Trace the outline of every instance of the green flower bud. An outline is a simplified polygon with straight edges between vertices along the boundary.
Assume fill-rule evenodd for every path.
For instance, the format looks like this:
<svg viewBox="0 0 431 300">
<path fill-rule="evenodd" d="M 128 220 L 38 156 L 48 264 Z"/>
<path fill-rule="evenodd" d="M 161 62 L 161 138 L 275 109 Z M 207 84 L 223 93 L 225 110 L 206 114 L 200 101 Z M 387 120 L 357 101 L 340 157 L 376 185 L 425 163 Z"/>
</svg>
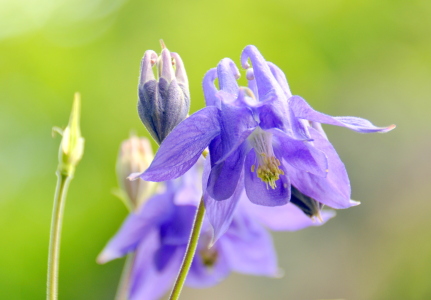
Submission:
<svg viewBox="0 0 431 300">
<path fill-rule="evenodd" d="M 132 135 L 129 139 L 122 142 L 118 156 L 116 167 L 117 175 L 120 188 L 119 196 L 125 203 L 128 208 L 133 211 L 138 209 L 153 193 L 156 187 L 156 183 L 139 180 L 131 181 L 127 178 L 130 174 L 143 172 L 148 168 L 154 156 L 149 140 L 145 138 L 140 138 L 134 135 Z"/>
<path fill-rule="evenodd" d="M 62 134 L 62 139 L 59 151 L 59 159 L 58 172 L 64 175 L 69 176 L 73 176 L 76 166 L 81 159 L 83 155 L 84 147 L 84 139 L 81 135 L 80 127 L 79 123 L 80 119 L 80 94 L 75 92 L 74 100 L 70 117 L 68 126 L 63 131 L 56 129 L 55 130 Z"/>
</svg>

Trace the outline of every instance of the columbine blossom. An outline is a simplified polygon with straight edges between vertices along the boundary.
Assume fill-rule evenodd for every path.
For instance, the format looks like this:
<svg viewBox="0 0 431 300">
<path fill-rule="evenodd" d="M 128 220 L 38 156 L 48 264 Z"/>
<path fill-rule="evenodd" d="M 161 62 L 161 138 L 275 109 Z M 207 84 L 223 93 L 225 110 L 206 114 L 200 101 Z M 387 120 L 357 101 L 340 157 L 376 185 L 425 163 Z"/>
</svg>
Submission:
<svg viewBox="0 0 431 300">
<path fill-rule="evenodd" d="M 248 88 L 239 87 L 236 80 L 239 76 L 239 71 L 231 59 L 223 59 L 216 68 L 208 71 L 203 80 L 203 86 L 207 107 L 195 113 L 178 125 L 162 144 L 151 165 L 140 177 L 145 180 L 156 181 L 170 180 L 184 174 L 196 161 L 205 148 L 209 147 L 211 158 L 211 167 L 206 185 L 208 195 L 215 200 L 224 200 L 229 199 L 225 214 L 218 216 L 227 223 L 219 225 L 226 227 L 236 204 L 243 187 L 251 202 L 265 206 L 279 206 L 288 203 L 291 198 L 291 186 L 295 188 L 296 199 L 302 195 L 317 202 L 318 212 L 323 204 L 333 208 L 347 208 L 358 203 L 350 200 L 350 183 L 343 163 L 321 128 L 320 123 L 342 126 L 361 133 L 378 132 L 387 132 L 395 127 L 377 127 L 367 120 L 355 117 L 332 117 L 313 110 L 304 99 L 298 96 L 292 96 L 286 78 L 280 69 L 272 63 L 266 61 L 254 46 L 247 46 L 241 54 L 241 65 L 247 70 Z M 219 83 L 219 89 L 213 84 L 216 78 Z"/>
<path fill-rule="evenodd" d="M 195 167 L 179 179 L 167 182 L 165 190 L 155 195 L 146 202 L 139 211 L 130 214 L 117 234 L 108 244 L 98 258 L 100 264 L 133 252 L 136 253 L 132 268 L 129 295 L 130 300 L 141 299 L 159 299 L 169 290 L 177 275 L 187 244 L 195 212 L 202 190 L 196 179 L 198 175 Z M 242 195 L 233 213 L 233 218 L 224 235 L 215 242 L 208 219 L 204 220 L 196 253 L 185 285 L 198 288 L 206 287 L 219 283 L 232 271 L 248 274 L 273 277 L 278 275 L 277 260 L 271 237 L 263 225 L 274 230 L 298 230 L 306 227 L 321 224 L 312 221 L 299 209 L 291 204 L 285 206 L 260 210 L 257 205 L 251 203 Z M 325 222 L 335 214 L 331 211 L 324 211 L 322 215 Z M 218 205 L 222 202 L 207 197 L 207 205 Z"/>
</svg>

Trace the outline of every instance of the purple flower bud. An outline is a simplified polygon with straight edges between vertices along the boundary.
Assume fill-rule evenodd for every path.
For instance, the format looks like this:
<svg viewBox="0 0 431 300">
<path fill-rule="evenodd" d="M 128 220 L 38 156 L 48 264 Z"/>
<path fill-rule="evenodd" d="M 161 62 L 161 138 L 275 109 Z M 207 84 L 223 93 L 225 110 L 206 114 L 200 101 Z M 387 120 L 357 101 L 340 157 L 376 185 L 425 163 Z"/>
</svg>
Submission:
<svg viewBox="0 0 431 300">
<path fill-rule="evenodd" d="M 117 161 L 116 168 L 120 189 L 119 194 L 120 198 L 124 201 L 127 207 L 132 211 L 137 210 L 145 200 L 151 196 L 155 189 L 155 183 L 141 180 L 131 181 L 127 179 L 130 174 L 136 172 L 141 172 L 147 169 L 153 158 L 153 152 L 150 143 L 147 138 L 142 138 L 132 135 L 129 139 L 124 141 L 121 145 Z"/>
<path fill-rule="evenodd" d="M 187 117 L 190 105 L 190 98 L 188 80 L 183 63 L 180 57 L 177 53 L 171 53 L 161 40 L 162 50 L 160 57 L 152 50 L 146 51 L 142 60 L 138 90 L 139 97 L 138 104 L 138 112 L 142 122 L 155 140 L 160 144 L 174 127 Z M 153 68 L 156 64 L 157 68 L 157 78 L 154 77 Z"/>
</svg>

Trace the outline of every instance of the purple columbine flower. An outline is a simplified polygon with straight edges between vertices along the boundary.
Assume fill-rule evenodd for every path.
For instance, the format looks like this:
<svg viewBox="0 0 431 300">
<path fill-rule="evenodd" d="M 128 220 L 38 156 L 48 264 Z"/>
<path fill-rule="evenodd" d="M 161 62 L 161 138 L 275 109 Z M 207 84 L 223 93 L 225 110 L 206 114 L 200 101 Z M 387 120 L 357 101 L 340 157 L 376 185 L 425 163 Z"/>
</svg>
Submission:
<svg viewBox="0 0 431 300">
<path fill-rule="evenodd" d="M 142 60 L 140 74 L 138 92 L 139 90 L 138 113 L 144 125 L 159 145 L 173 128 L 179 123 L 186 118 L 190 105 L 190 100 L 188 80 L 184 66 L 180 56 L 176 53 L 171 53 L 161 40 L 162 50 L 160 57 L 152 50 L 146 51 Z M 157 64 L 157 72 L 158 78 L 154 78 L 153 68 Z"/>
<path fill-rule="evenodd" d="M 219 217 L 228 222 L 243 187 L 252 203 L 267 206 L 277 206 L 287 204 L 291 198 L 291 185 L 295 188 L 295 197 L 303 195 L 317 202 L 318 207 L 323 204 L 333 208 L 347 208 L 358 203 L 350 200 L 350 183 L 343 163 L 321 128 L 320 123 L 342 126 L 358 132 L 387 132 L 395 127 L 377 127 L 367 120 L 355 117 L 333 117 L 315 111 L 300 97 L 291 95 L 285 76 L 278 67 L 266 61 L 254 46 L 247 46 L 243 51 L 241 57 L 242 66 L 247 70 L 248 88 L 240 88 L 236 80 L 239 76 L 239 72 L 232 60 L 226 58 L 221 61 L 216 68 L 208 71 L 203 80 L 203 86 L 207 107 L 197 112 L 178 125 L 162 144 L 151 165 L 140 177 L 145 180 L 154 181 L 169 180 L 180 176 L 194 164 L 204 149 L 209 146 L 211 157 L 211 165 L 206 188 L 209 196 L 216 200 L 227 200 L 231 207 L 225 215 Z M 216 78 L 219 83 L 219 89 L 213 84 Z"/>
<path fill-rule="evenodd" d="M 180 178 L 166 183 L 166 189 L 149 199 L 139 211 L 130 214 L 117 234 L 108 244 L 98 258 L 99 263 L 103 263 L 122 256 L 130 252 L 136 252 L 131 275 L 129 299 L 159 299 L 169 290 L 176 277 L 184 255 L 199 197 L 202 193 L 197 178 L 196 166 Z M 221 281 L 232 271 L 255 275 L 276 276 L 278 272 L 276 256 L 271 237 L 262 225 L 275 230 L 297 230 L 310 226 L 320 224 L 312 221 L 293 205 L 289 204 L 285 206 L 260 210 L 243 196 L 234 210 L 232 221 L 223 236 L 215 242 L 209 222 L 205 218 L 194 260 L 186 281 L 186 285 L 199 288 L 211 286 Z M 330 210 L 322 214 L 325 222 L 335 214 Z M 223 202 L 208 198 L 206 204 L 216 206 Z"/>
</svg>

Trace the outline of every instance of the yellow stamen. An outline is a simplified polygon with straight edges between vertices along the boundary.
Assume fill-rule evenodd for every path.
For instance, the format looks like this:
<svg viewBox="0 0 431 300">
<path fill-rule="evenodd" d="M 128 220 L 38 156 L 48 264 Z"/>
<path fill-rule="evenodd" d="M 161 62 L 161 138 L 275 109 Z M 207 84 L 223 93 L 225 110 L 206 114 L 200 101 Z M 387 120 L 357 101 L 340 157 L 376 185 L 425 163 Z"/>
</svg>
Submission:
<svg viewBox="0 0 431 300">
<path fill-rule="evenodd" d="M 280 175 L 284 175 L 284 171 L 278 167 L 281 165 L 279 160 L 273 156 L 268 157 L 264 153 L 260 153 L 261 159 L 259 159 L 260 163 L 257 169 L 257 175 L 262 181 L 266 183 L 266 187 L 270 186 L 273 190 L 277 187 L 276 182 L 279 179 Z M 255 165 L 252 165 L 251 170 L 253 173 L 255 170 Z"/>
</svg>

